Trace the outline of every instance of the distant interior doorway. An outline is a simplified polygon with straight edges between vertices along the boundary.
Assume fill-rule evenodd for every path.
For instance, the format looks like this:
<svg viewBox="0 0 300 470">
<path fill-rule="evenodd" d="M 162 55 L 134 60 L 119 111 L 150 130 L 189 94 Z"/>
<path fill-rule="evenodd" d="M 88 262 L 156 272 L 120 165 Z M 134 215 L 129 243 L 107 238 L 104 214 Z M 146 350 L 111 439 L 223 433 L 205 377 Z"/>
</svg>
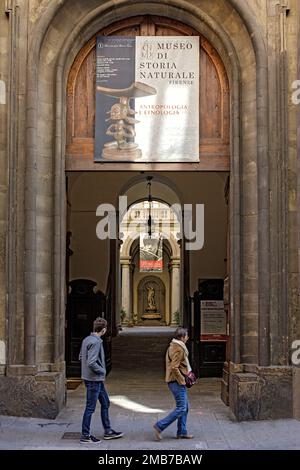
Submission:
<svg viewBox="0 0 300 470">
<path fill-rule="evenodd" d="M 121 281 L 121 321 L 123 325 L 138 325 L 143 326 L 170 325 L 174 326 L 180 324 L 181 296 L 181 270 L 182 264 L 181 260 L 180 235 L 181 227 L 176 215 L 168 203 L 155 199 L 134 202 L 122 219 L 120 228 L 122 236 L 122 243 L 120 249 Z M 154 178 L 154 189 L 157 196 L 160 192 Z"/>
</svg>

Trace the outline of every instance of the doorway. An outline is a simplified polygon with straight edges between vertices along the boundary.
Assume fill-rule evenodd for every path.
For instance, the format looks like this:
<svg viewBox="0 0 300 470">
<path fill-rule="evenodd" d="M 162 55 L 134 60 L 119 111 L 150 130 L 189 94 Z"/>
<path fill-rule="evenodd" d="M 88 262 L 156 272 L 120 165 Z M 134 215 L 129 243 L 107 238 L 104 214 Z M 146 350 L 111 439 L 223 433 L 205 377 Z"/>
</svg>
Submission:
<svg viewBox="0 0 300 470">
<path fill-rule="evenodd" d="M 164 214 L 164 226 L 159 225 L 164 236 L 162 270 L 157 272 L 144 272 L 140 270 L 140 238 L 132 231 L 126 229 L 132 216 L 147 220 L 149 209 L 146 204 L 142 215 L 143 199 L 147 194 L 147 181 L 144 174 L 128 172 L 92 173 L 68 173 L 68 228 L 69 240 L 67 266 L 68 273 L 67 344 L 72 345 L 73 351 L 68 351 L 68 374 L 74 374 L 80 343 L 84 334 L 88 334 L 93 318 L 98 315 L 105 316 L 110 324 L 107 345 L 108 359 L 112 365 L 114 337 L 131 328 L 139 328 L 142 333 L 148 327 L 175 327 L 183 324 L 189 328 L 194 366 L 198 370 L 200 366 L 201 312 L 195 299 L 202 279 L 227 279 L 228 208 L 225 195 L 228 175 L 224 173 L 209 172 L 196 174 L 169 172 L 153 174 L 153 204 L 157 202 L 152 209 Z M 167 209 L 176 203 L 182 206 L 204 204 L 204 246 L 196 251 L 186 251 L 186 241 L 182 235 L 182 228 L 177 220 L 170 222 L 170 215 Z M 125 225 L 122 221 L 115 240 L 97 238 L 97 224 L 106 218 L 97 216 L 97 208 L 104 204 L 113 211 L 119 196 L 127 196 L 128 210 Z M 224 337 L 219 339 L 216 332 L 202 340 L 210 342 L 210 355 L 207 360 L 214 362 L 213 355 L 214 348 L 220 349 L 219 341 L 224 341 Z M 153 289 L 152 305 L 146 288 Z M 81 326 L 88 323 L 87 329 Z"/>
<path fill-rule="evenodd" d="M 200 40 L 200 129 L 200 163 L 151 163 L 151 167 L 144 163 L 105 163 L 100 166 L 94 162 L 95 82 L 90 78 L 95 76 L 96 34 L 81 50 L 71 68 L 68 81 L 66 166 L 68 182 L 68 230 L 71 241 L 69 248 L 72 253 L 67 262 L 68 283 L 73 279 L 85 279 L 96 283 L 94 292 L 102 295 L 105 300 L 101 314 L 107 317 L 111 326 L 107 341 L 110 361 L 113 356 L 112 349 L 113 340 L 122 328 L 154 326 L 175 326 L 181 323 L 188 327 L 191 333 L 191 351 L 196 368 L 200 369 L 201 329 L 198 297 L 200 280 L 229 279 L 229 264 L 228 195 L 224 198 L 224 190 L 228 183 L 230 152 L 229 83 L 224 65 L 218 53 L 208 40 L 192 27 L 164 17 L 145 15 L 116 22 L 98 33 L 100 35 L 120 35 L 124 36 L 149 35 L 165 36 L 198 35 Z M 164 262 L 169 271 L 144 280 L 147 275 L 138 272 L 139 244 L 132 240 L 125 246 L 123 239 L 101 241 L 101 249 L 95 234 L 95 227 L 97 223 L 96 208 L 103 202 L 116 207 L 118 195 L 128 195 L 128 209 L 145 201 L 145 182 L 148 175 L 154 177 L 154 186 L 162 178 L 161 191 L 157 191 L 156 200 L 162 204 L 205 204 L 205 248 L 198 253 L 185 250 L 184 238 L 173 241 L 180 255 L 174 257 L 174 248 L 170 242 L 164 242 Z M 145 312 L 150 306 L 146 297 L 147 287 L 156 291 L 159 298 L 158 312 Z M 224 317 L 228 331 L 229 303 Z M 211 347 L 212 355 L 206 356 L 210 362 L 216 349 Z M 173 289 L 176 282 L 179 289 Z"/>
</svg>

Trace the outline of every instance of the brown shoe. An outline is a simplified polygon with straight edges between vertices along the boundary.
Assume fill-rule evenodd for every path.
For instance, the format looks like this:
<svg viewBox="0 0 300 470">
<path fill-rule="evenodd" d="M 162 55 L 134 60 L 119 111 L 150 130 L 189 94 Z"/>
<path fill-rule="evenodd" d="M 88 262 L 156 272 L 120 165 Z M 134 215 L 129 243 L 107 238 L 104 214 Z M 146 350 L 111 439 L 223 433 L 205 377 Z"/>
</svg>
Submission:
<svg viewBox="0 0 300 470">
<path fill-rule="evenodd" d="M 155 424 L 153 427 L 155 434 L 157 440 L 162 440 L 162 437 L 161 432 L 157 426 Z"/>
<path fill-rule="evenodd" d="M 186 434 L 188 435 L 178 435 L 177 434 L 176 439 L 192 439 L 195 437 L 192 435 Z"/>
</svg>

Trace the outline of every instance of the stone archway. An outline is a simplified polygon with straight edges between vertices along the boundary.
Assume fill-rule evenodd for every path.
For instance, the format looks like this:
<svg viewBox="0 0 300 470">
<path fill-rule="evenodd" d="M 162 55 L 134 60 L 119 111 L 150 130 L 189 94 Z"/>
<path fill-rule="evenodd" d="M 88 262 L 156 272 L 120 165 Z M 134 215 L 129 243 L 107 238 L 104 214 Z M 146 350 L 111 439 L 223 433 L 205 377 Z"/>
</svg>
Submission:
<svg viewBox="0 0 300 470">
<path fill-rule="evenodd" d="M 259 41 L 260 31 L 255 27 L 256 34 L 252 34 L 254 21 L 251 25 L 251 38 L 245 29 L 238 37 L 225 28 L 220 28 L 213 18 L 219 16 L 219 24 L 223 23 L 230 29 L 231 25 L 222 21 L 230 12 L 234 18 L 234 22 L 241 25 L 241 32 L 243 23 L 228 1 L 218 7 L 214 6 L 214 15 L 210 16 L 209 5 L 206 11 L 193 7 L 189 2 L 176 1 L 167 7 L 166 15 L 172 18 L 178 18 L 193 26 L 202 30 L 204 34 L 217 48 L 227 68 L 232 90 L 232 103 L 239 103 L 240 82 L 238 69 L 247 70 L 243 84 L 244 111 L 246 115 L 252 114 L 252 122 L 246 126 L 248 134 L 253 140 L 253 148 L 257 148 L 257 154 L 247 153 L 246 147 L 243 156 L 244 163 L 254 170 L 245 177 L 250 184 L 244 188 L 243 197 L 247 198 L 249 192 L 249 214 L 253 214 L 253 207 L 257 205 L 257 195 L 251 189 L 256 186 L 256 177 L 265 176 L 268 167 L 264 163 L 267 148 L 262 144 L 262 138 L 266 140 L 265 132 L 261 132 L 262 126 L 256 127 L 258 114 L 260 124 L 266 121 L 266 107 L 256 102 L 256 82 L 252 80 L 256 75 L 259 83 L 265 78 L 263 41 Z M 43 69 L 39 77 L 33 75 L 29 87 L 35 89 L 36 93 L 29 93 L 29 99 L 36 98 L 37 85 L 49 95 L 41 76 L 42 73 L 56 77 L 57 90 L 56 95 L 56 169 L 55 173 L 57 198 L 54 202 L 55 210 L 59 220 L 56 253 L 53 273 L 55 281 L 54 297 L 55 351 L 56 360 L 63 359 L 63 350 L 60 338 L 62 310 L 64 299 L 62 294 L 61 261 L 64 257 L 63 244 L 64 227 L 62 222 L 64 210 L 63 199 L 61 193 L 63 180 L 62 175 L 63 158 L 61 152 L 64 136 L 63 110 L 65 105 L 64 94 L 64 86 L 67 72 L 78 50 L 88 38 L 100 26 L 99 17 L 101 12 L 101 24 L 105 26 L 114 20 L 142 12 L 163 14 L 161 2 L 150 2 L 145 5 L 138 2 L 133 6 L 121 1 L 116 3 L 107 2 L 100 7 L 94 8 L 86 4 L 87 15 L 82 17 L 74 29 L 73 16 L 76 9 L 73 1 L 71 15 L 64 15 L 69 20 L 64 24 L 63 34 L 68 34 L 68 27 L 72 25 L 71 32 L 68 37 L 57 37 L 57 31 L 54 26 L 57 16 L 54 18 L 53 28 L 56 38 L 54 42 L 60 50 L 58 61 L 49 60 L 49 50 L 47 45 L 52 33 L 52 27 L 48 28 L 47 35 L 40 52 L 40 63 L 45 62 L 53 71 Z M 234 240 L 231 283 L 234 309 L 234 319 L 233 350 L 234 362 L 240 363 L 240 357 L 244 356 L 255 362 L 258 355 L 257 347 L 249 341 L 242 343 L 250 347 L 250 351 L 240 352 L 240 266 L 241 258 L 239 252 L 240 225 L 239 220 L 241 203 L 239 185 L 240 177 L 239 164 L 241 143 L 244 136 L 240 134 L 239 121 L 240 110 L 237 105 L 232 107 L 233 136 L 232 167 L 234 187 L 231 192 L 231 206 L 234 207 L 231 229 L 232 240 Z M 37 138 L 32 129 L 37 129 L 36 120 L 29 119 L 32 125 L 28 134 L 28 177 L 32 180 L 32 169 L 35 165 L 36 155 L 36 145 L 31 145 L 31 138 Z M 29 312 L 26 322 L 26 336 L 32 338 L 36 336 L 31 312 L 35 312 L 36 295 L 29 291 L 26 296 Z M 36 362 L 33 349 L 30 345 L 30 341 L 26 341 L 26 363 Z M 25 256 L 29 264 L 27 270 L 35 276 L 32 270 L 32 258 L 35 252 L 27 249 Z M 30 200 L 26 199 L 29 204 L 27 214 L 31 221 L 35 211 Z M 52 268 L 47 264 L 38 268 L 52 276 Z M 37 232 L 31 229 L 26 233 L 32 242 L 37 236 Z M 251 22 L 251 13 L 247 7 L 242 14 Z M 37 60 L 37 46 L 32 51 L 31 60 Z M 252 293 L 253 310 L 256 311 L 257 297 Z M 253 257 L 253 250 L 249 247 L 243 255 Z M 34 116 L 35 105 L 33 101 L 29 106 L 31 115 Z M 265 171 L 256 174 L 257 161 Z M 256 266 L 252 264 L 254 271 L 252 276 L 257 277 Z M 268 204 L 263 203 L 264 209 L 262 217 L 264 217 Z M 68 1 L 61 6 L 64 10 L 68 9 Z M 253 240 L 257 240 L 258 232 L 254 231 Z M 263 249 L 261 254 L 264 258 L 268 250 Z M 41 231 L 49 228 L 41 226 L 37 228 Z M 266 238 L 262 237 L 262 245 L 266 244 Z M 36 189 L 35 184 L 30 184 L 32 190 Z M 258 188 L 265 188 L 265 184 L 260 184 Z M 266 288 L 261 295 L 266 295 Z M 267 315 L 262 315 L 263 322 Z M 58 43 L 64 44 L 62 49 Z M 44 122 L 39 120 L 39 126 Z M 36 246 L 34 241 L 30 246 Z M 37 181 L 35 177 L 31 183 Z M 267 275 L 264 271 L 264 280 Z"/>
<path fill-rule="evenodd" d="M 281 289 L 272 288 L 270 278 L 270 263 L 269 164 L 268 155 L 269 149 L 268 94 L 261 91 L 268 89 L 268 63 L 264 37 L 251 8 L 244 2 L 229 0 L 203 2 L 199 8 L 198 2 L 177 0 L 159 2 L 154 0 L 150 2 L 106 1 L 99 6 L 99 1 L 66 0 L 58 3 L 43 4 L 44 14 L 33 27 L 27 73 L 25 190 L 22 185 L 16 187 L 14 204 L 25 199 L 25 222 L 21 229 L 24 234 L 24 246 L 18 246 L 18 256 L 9 260 L 10 273 L 18 272 L 25 279 L 20 290 L 16 280 L 10 290 L 20 292 L 17 302 L 9 302 L 10 328 L 19 318 L 19 312 L 24 310 L 24 339 L 20 345 L 13 338 L 13 330 L 9 331 L 10 338 L 5 388 L 9 389 L 11 381 L 8 376 L 18 376 L 19 386 L 24 396 L 28 395 L 28 381 L 34 389 L 40 389 L 39 374 L 47 374 L 42 393 L 50 399 L 51 406 L 46 405 L 40 413 L 44 416 L 54 416 L 64 403 L 64 305 L 65 207 L 64 169 L 66 86 L 68 71 L 78 52 L 95 32 L 117 20 L 140 14 L 162 14 L 175 20 L 179 20 L 199 30 L 217 49 L 226 67 L 231 87 L 232 146 L 231 157 L 230 226 L 232 259 L 230 268 L 231 283 L 230 298 L 232 322 L 232 377 L 238 379 L 236 372 L 252 371 L 255 376 L 267 376 L 263 368 L 272 364 L 288 364 L 288 354 L 273 353 L 270 337 L 275 341 L 286 332 L 283 325 L 279 333 L 270 321 L 270 287 L 274 294 L 271 305 L 281 304 Z M 282 377 L 290 383 L 291 377 L 289 368 L 283 368 L 275 380 L 279 385 Z M 238 413 L 235 402 L 239 397 L 232 395 L 232 407 Z M 272 238 L 274 252 L 278 252 L 278 242 Z M 277 404 L 273 403 L 272 416 L 276 415 Z M 11 233 L 17 232 L 17 226 L 10 226 Z M 51 317 L 51 329 L 45 327 Z M 7 412 L 15 408 L 8 403 Z M 279 232 L 279 224 L 273 231 Z M 19 412 L 26 413 L 26 407 Z M 10 182 L 15 189 L 13 178 Z"/>
<path fill-rule="evenodd" d="M 165 221 L 164 227 L 158 224 L 163 241 L 162 244 L 162 255 L 163 257 L 161 270 L 152 276 L 160 285 L 164 285 L 164 293 L 163 308 L 159 306 L 160 315 L 150 321 L 150 315 L 147 322 L 145 317 L 141 322 L 141 309 L 145 314 L 144 297 L 140 288 L 145 278 L 149 278 L 150 273 L 140 271 L 140 235 L 139 231 L 127 231 L 126 223 L 121 222 L 122 241 L 119 258 L 120 262 L 120 276 L 121 296 L 120 303 L 123 317 L 122 323 L 126 325 L 140 324 L 149 325 L 156 323 L 175 326 L 177 325 L 181 317 L 183 292 L 182 273 L 183 269 L 182 256 L 182 252 L 179 239 L 175 236 L 181 231 L 178 219 L 172 229 L 170 221 Z M 130 207 L 124 216 L 124 220 L 130 219 L 130 214 L 142 205 L 143 201 L 139 200 L 135 203 L 133 202 L 136 195 L 136 189 L 139 182 L 135 180 L 129 183 L 126 194 L 129 198 L 129 203 Z M 163 208 L 173 214 L 169 205 L 162 201 L 158 201 L 157 198 L 159 191 L 156 186 L 154 193 L 153 202 L 161 205 L 160 211 Z M 177 195 L 170 192 L 172 199 Z M 152 229 L 155 231 L 155 223 Z M 158 292 L 163 292 L 160 288 Z"/>
</svg>

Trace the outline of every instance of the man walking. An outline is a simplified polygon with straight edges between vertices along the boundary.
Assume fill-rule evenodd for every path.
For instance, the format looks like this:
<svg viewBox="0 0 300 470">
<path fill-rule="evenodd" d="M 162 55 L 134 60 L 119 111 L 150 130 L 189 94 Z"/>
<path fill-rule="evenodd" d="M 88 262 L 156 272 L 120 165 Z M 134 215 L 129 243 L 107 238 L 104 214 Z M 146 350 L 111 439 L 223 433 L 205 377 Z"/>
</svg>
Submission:
<svg viewBox="0 0 300 470">
<path fill-rule="evenodd" d="M 121 438 L 123 433 L 114 431 L 110 426 L 109 411 L 110 401 L 104 385 L 106 374 L 105 356 L 104 352 L 102 336 L 107 332 L 107 321 L 99 316 L 93 323 L 93 332 L 83 340 L 79 357 L 81 364 L 81 376 L 84 381 L 86 388 L 86 408 L 83 416 L 82 427 L 81 443 L 97 443 L 101 441 L 90 434 L 90 426 L 92 416 L 96 408 L 97 400 L 99 400 L 101 407 L 101 418 L 104 431 L 104 440 Z"/>
</svg>

